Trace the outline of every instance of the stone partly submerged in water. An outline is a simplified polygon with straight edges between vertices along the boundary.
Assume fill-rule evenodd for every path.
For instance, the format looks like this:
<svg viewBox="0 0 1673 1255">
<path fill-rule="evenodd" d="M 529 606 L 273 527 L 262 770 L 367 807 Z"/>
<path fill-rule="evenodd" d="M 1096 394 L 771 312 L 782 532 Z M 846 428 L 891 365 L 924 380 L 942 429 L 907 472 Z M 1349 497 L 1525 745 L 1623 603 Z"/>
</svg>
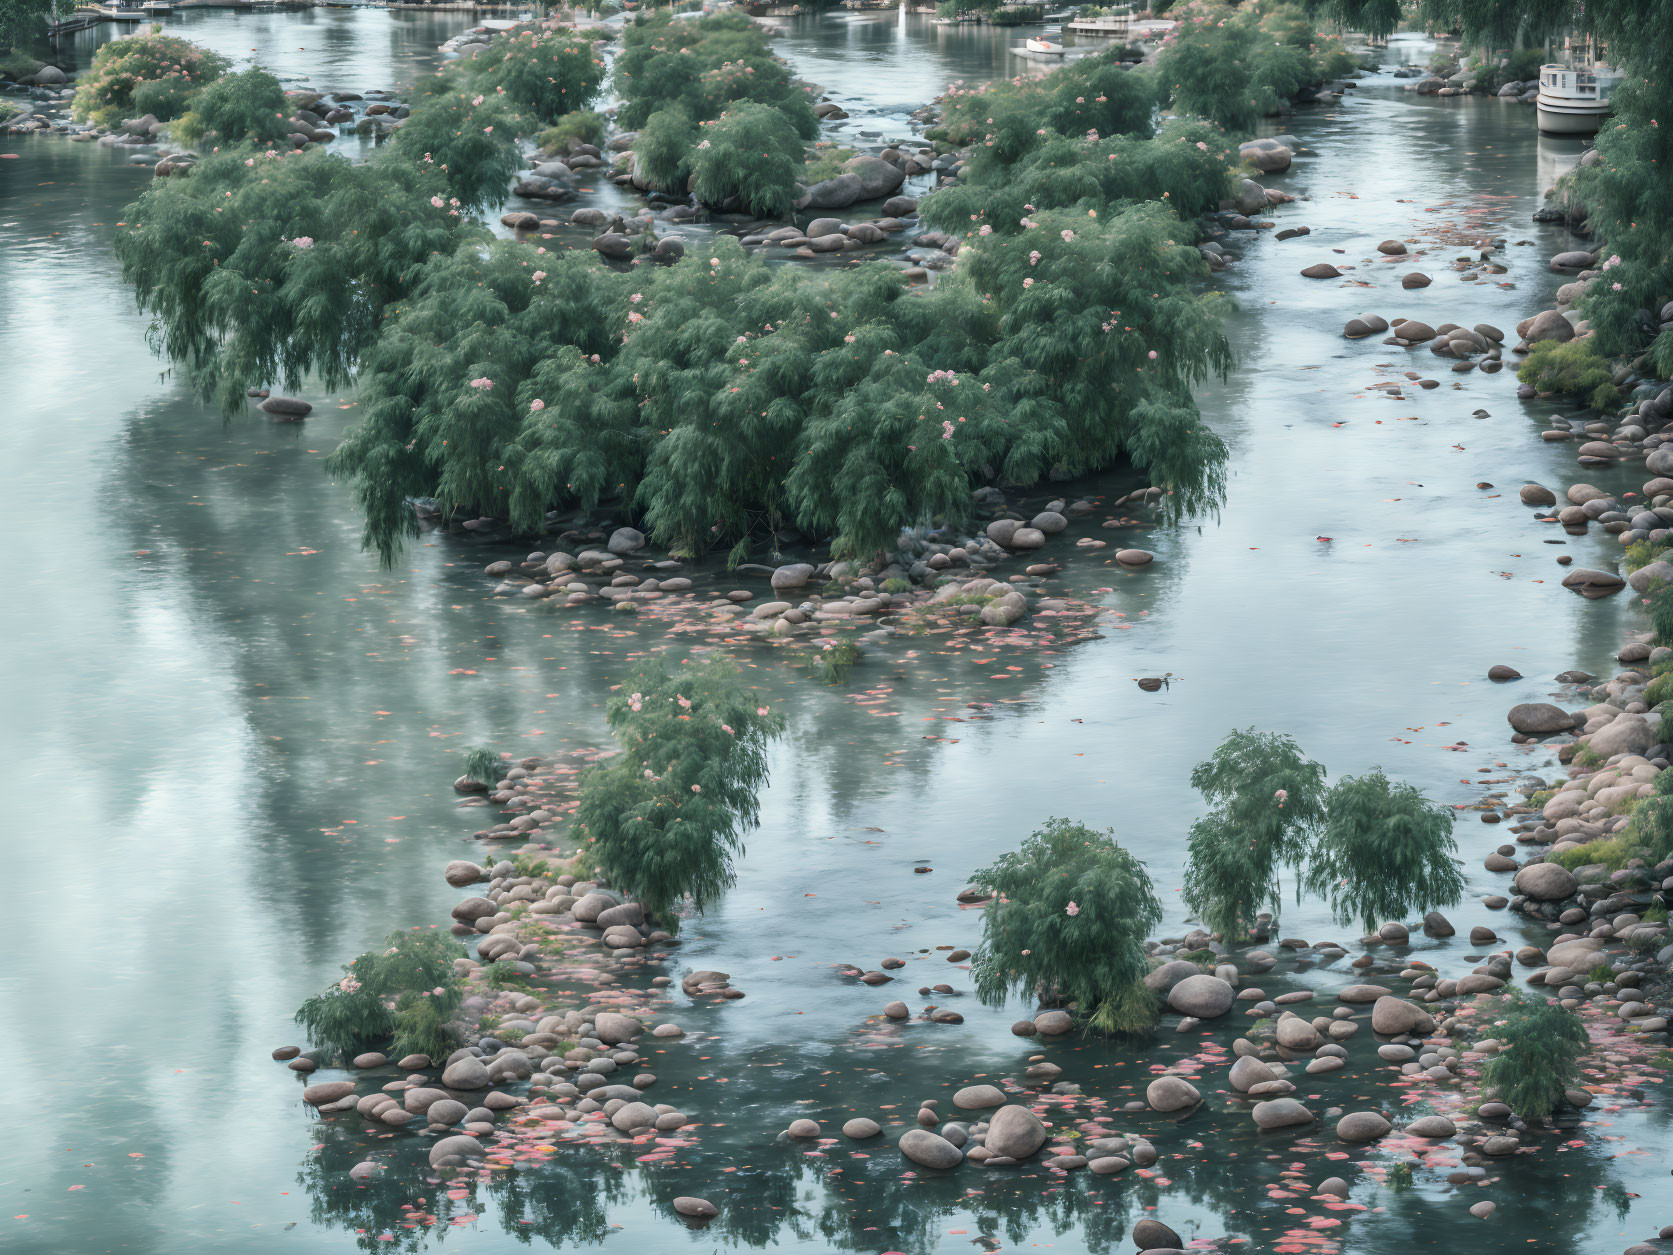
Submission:
<svg viewBox="0 0 1673 1255">
<path fill-rule="evenodd" d="M 265 413 L 274 418 L 283 421 L 295 421 L 306 417 L 314 407 L 310 403 L 297 398 L 271 396 L 259 403 L 259 408 Z"/>
<path fill-rule="evenodd" d="M 902 1154 L 913 1162 L 925 1167 L 945 1170 L 957 1167 L 964 1159 L 963 1152 L 942 1136 L 923 1128 L 908 1129 L 901 1137 L 898 1144 Z"/>
</svg>

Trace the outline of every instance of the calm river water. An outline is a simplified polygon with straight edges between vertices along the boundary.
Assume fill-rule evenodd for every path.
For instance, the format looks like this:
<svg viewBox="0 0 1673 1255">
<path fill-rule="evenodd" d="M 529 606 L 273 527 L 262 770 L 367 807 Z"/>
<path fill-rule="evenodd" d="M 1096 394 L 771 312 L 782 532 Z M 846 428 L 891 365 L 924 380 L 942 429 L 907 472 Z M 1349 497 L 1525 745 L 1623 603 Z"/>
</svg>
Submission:
<svg viewBox="0 0 1673 1255">
<path fill-rule="evenodd" d="M 908 1174 L 896 1153 L 811 1155 L 773 1140 L 794 1115 L 834 1118 L 939 1094 L 977 1074 L 1014 1076 L 1038 1047 L 960 994 L 963 1027 L 922 1025 L 886 1041 L 864 1022 L 886 998 L 839 975 L 840 965 L 929 951 L 907 975 L 969 986 L 932 948 L 977 941 L 980 921 L 953 901 L 968 875 L 1055 813 L 1108 827 L 1146 859 L 1179 932 L 1182 836 L 1200 807 L 1187 775 L 1233 726 L 1289 731 L 1336 775 L 1381 766 L 1451 804 L 1549 758 L 1510 747 L 1503 713 L 1571 666 L 1606 673 L 1629 619 L 1626 599 L 1588 603 L 1560 589 L 1556 552 L 1599 565 L 1617 548 L 1600 533 L 1555 549 L 1514 495 L 1526 479 L 1561 488 L 1578 477 L 1570 448 L 1540 443 L 1541 413 L 1515 401 L 1513 375 L 1465 375 L 1396 403 L 1366 388 L 1408 367 L 1398 349 L 1340 339 L 1342 322 L 1359 311 L 1508 327 L 1549 302 L 1558 235 L 1529 221 L 1543 187 L 1577 149 L 1537 137 L 1531 110 L 1489 100 L 1418 99 L 1380 75 L 1338 105 L 1284 121 L 1311 153 L 1271 182 L 1302 197 L 1275 216 L 1313 230 L 1304 240 L 1249 239 L 1223 281 L 1240 303 L 1230 329 L 1243 363 L 1202 405 L 1233 451 L 1224 513 L 1142 541 L 1159 560 L 1133 575 L 1058 538 L 1065 587 L 1108 607 L 1100 638 L 1056 653 L 942 652 L 936 637 L 875 650 L 838 689 L 778 664 L 769 645 L 741 648 L 763 693 L 791 717 L 735 889 L 677 950 L 677 965 L 727 970 L 746 1000 L 671 1012 L 693 1035 L 658 1068 L 668 1100 L 713 1125 L 674 1160 L 643 1166 L 575 1148 L 453 1201 L 452 1233 L 402 1227 L 402 1205 L 429 1195 L 417 1137 L 372 1148 L 396 1167 L 368 1188 L 345 1176 L 368 1149 L 300 1105 L 296 1079 L 267 1055 L 296 1036 L 291 1010 L 394 926 L 443 920 L 456 896 L 438 875 L 481 818 L 454 808 L 459 747 L 487 742 L 521 755 L 603 743 L 601 700 L 636 655 L 669 645 L 654 623 L 489 600 L 481 564 L 508 553 L 444 541 L 415 545 L 392 573 L 360 550 L 356 511 L 320 465 L 356 415 L 352 396 L 322 397 L 306 425 L 221 421 L 160 372 L 109 248 L 123 209 L 150 177 L 118 151 L 51 138 L 11 139 L 0 167 L 0 490 L 18 524 L 0 560 L 7 780 L 0 1049 L 10 1115 L 0 1147 L 0 1249 L 25 1253 L 387 1250 L 446 1240 L 474 1253 L 531 1242 L 637 1252 L 755 1246 L 806 1251 L 1116 1250 L 1146 1207 L 1192 1239 L 1247 1238 L 1237 1249 L 1387 1253 L 1489 1246 L 1606 1255 L 1669 1219 L 1664 1111 L 1625 1093 L 1608 1126 L 1497 1169 L 1486 1192 L 1421 1166 L 1408 1192 L 1378 1186 L 1380 1170 L 1411 1152 L 1385 1147 L 1354 1175 L 1356 1208 L 1296 1237 L 1275 1174 L 1295 1162 L 1317 1180 L 1338 1168 L 1316 1143 L 1262 1142 L 1245 1116 L 1205 1110 L 1180 1126 L 1138 1116 L 1164 1156 L 1152 1175 Z M 840 134 L 906 138 L 905 115 L 950 82 L 1018 72 L 1013 33 L 835 13 L 785 24 L 784 53 L 854 114 Z M 364 9 L 175 17 L 169 28 L 298 82 L 363 90 L 412 81 L 465 19 Z M 1458 225 L 1512 240 L 1504 286 L 1460 282 L 1448 263 L 1467 248 L 1432 245 L 1429 289 L 1406 293 L 1372 250 L 1385 237 L 1427 241 Z M 1153 1061 L 1230 1043 L 1231 1024 L 1135 1052 L 1088 1042 L 1049 1047 L 1065 1076 L 1119 1107 Z M 1472 893 L 1450 917 L 1518 937 L 1519 922 L 1478 903 L 1504 884 L 1480 860 L 1502 838 L 1465 811 L 1456 830 Z M 1307 1083 L 1322 1106 L 1402 1104 L 1355 1040 L 1355 1067 Z M 691 1192 L 723 1203 L 723 1221 L 689 1237 L 665 1201 Z M 1285 934 L 1353 940 L 1313 901 L 1286 908 Z M 1356 264 L 1363 287 L 1298 278 L 1316 260 Z M 1463 941 L 1414 948 L 1456 975 L 1469 968 Z M 1352 980 L 1339 962 L 1306 973 L 1323 990 Z M 1500 1203 L 1490 1231 L 1465 1210 L 1481 1196 Z M 1531 678 L 1491 687 L 1483 675 L 1501 661 Z M 1167 672 L 1171 688 L 1142 693 L 1133 677 Z M 1135 485 L 1114 477 L 1076 490 L 1115 494 Z M 1266 988 L 1297 979 L 1287 961 Z"/>
</svg>

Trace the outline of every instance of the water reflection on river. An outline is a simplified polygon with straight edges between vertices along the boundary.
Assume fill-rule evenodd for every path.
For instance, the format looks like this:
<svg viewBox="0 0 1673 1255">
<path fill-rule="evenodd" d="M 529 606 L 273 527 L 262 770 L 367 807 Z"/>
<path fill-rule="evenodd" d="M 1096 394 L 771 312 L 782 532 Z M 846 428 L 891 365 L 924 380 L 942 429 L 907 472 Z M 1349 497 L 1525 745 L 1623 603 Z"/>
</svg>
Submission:
<svg viewBox="0 0 1673 1255">
<path fill-rule="evenodd" d="M 505 553 L 447 541 L 415 545 L 392 573 L 361 552 L 355 511 L 319 465 L 355 416 L 352 395 L 321 402 L 303 427 L 215 418 L 159 373 L 108 247 L 122 209 L 149 177 L 110 149 L 28 137 L 0 172 L 0 367 L 13 539 L 3 558 L 8 815 L 3 900 L 13 944 L 0 973 L 0 1052 L 16 1112 L 0 1150 L 0 1244 L 23 1252 L 417 1249 L 429 1230 L 403 1227 L 404 1203 L 449 1208 L 474 1252 L 530 1239 L 624 1251 L 686 1247 L 666 1200 L 701 1192 L 727 1211 L 692 1250 L 733 1242 L 805 1250 L 1115 1249 L 1145 1207 L 1191 1237 L 1247 1236 L 1263 1252 L 1295 1221 L 1267 1191 L 1296 1159 L 1318 1180 L 1327 1165 L 1291 1140 L 1258 1140 L 1245 1116 L 1204 1110 L 1178 1126 L 1138 1117 L 1164 1154 L 1152 1177 L 906 1174 L 894 1151 L 814 1157 L 772 1141 L 793 1114 L 832 1117 L 937 1095 L 979 1073 L 1014 1077 L 1035 1048 L 960 994 L 963 1027 L 912 1025 L 891 1038 L 865 1023 L 886 998 L 839 975 L 838 964 L 918 955 L 962 991 L 968 984 L 932 947 L 974 942 L 980 921 L 953 901 L 966 876 L 1053 813 L 1108 826 L 1149 861 L 1175 929 L 1190 768 L 1233 725 L 1286 730 L 1338 774 L 1382 765 L 1449 803 L 1474 800 L 1477 771 L 1544 770 L 1544 756 L 1509 748 L 1502 712 L 1569 666 L 1608 669 L 1627 606 L 1570 597 L 1515 487 L 1573 480 L 1572 454 L 1540 443 L 1508 376 L 1467 375 L 1397 404 L 1365 390 L 1401 351 L 1338 337 L 1360 310 L 1510 327 L 1555 286 L 1541 262 L 1561 241 L 1529 223 L 1542 168 L 1572 151 L 1535 137 L 1531 112 L 1501 102 L 1416 99 L 1385 78 L 1333 108 L 1286 121 L 1313 154 L 1276 183 L 1305 197 L 1279 216 L 1313 228 L 1306 240 L 1253 239 L 1224 281 L 1243 306 L 1230 327 L 1244 364 L 1202 402 L 1234 453 L 1223 515 L 1145 539 L 1159 561 L 1138 575 L 1069 548 L 1097 519 L 1056 540 L 1065 588 L 1108 609 L 1098 641 L 1013 657 L 916 638 L 872 652 L 845 688 L 827 689 L 763 644 L 737 650 L 791 721 L 737 887 L 712 917 L 692 924 L 676 965 L 726 969 L 746 1000 L 673 1012 L 692 1035 L 658 1064 L 659 1094 L 712 1126 L 676 1160 L 621 1172 L 576 1149 L 450 1200 L 402 1166 L 361 1187 L 345 1168 L 416 1137 L 362 1143 L 359 1121 L 316 1122 L 267 1050 L 295 1038 L 289 1011 L 391 927 L 443 919 L 454 898 L 437 873 L 475 824 L 448 790 L 461 745 L 492 741 L 521 755 L 601 742 L 600 702 L 637 652 L 692 644 L 610 616 L 487 600 L 481 564 Z M 1665 1164 L 1617 1152 L 1665 1135 L 1666 1115 L 1627 1101 L 1610 1133 L 1496 1169 L 1494 1248 L 1610 1253 L 1661 1220 Z M 783 51 L 847 105 L 854 134 L 905 135 L 905 114 L 951 80 L 1011 72 L 1007 33 L 835 14 L 788 24 Z M 321 86 L 384 87 L 428 70 L 451 15 L 320 10 L 264 15 L 207 12 L 169 20 L 187 36 Z M 1405 1194 L 1360 1177 L 1355 1211 L 1325 1239 L 1377 1255 L 1482 1241 L 1466 1209 L 1479 1195 L 1425 1169 Z M 1381 238 L 1421 239 L 1442 220 L 1535 244 L 1507 250 L 1515 290 L 1459 282 L 1437 249 L 1429 289 L 1405 293 L 1371 248 Z M 1231 1027 L 1205 1035 L 1163 1033 L 1148 1056 L 1080 1041 L 1048 1048 L 1068 1079 L 1119 1107 L 1156 1061 L 1230 1041 Z M 1473 896 L 1451 918 L 1518 931 L 1474 899 L 1503 885 L 1479 867 L 1497 837 L 1467 813 L 1457 829 Z M 1320 1105 L 1397 1101 L 1356 1038 L 1353 1068 L 1310 1082 Z M 1369 289 L 1299 280 L 1300 266 L 1326 258 L 1357 263 Z M 1307 901 L 1286 911 L 1285 933 L 1352 940 Z M 1461 972 L 1467 948 L 1422 942 L 1416 953 Z M 1582 565 L 1610 557 L 1607 537 L 1568 540 Z M 1534 678 L 1491 689 L 1481 677 L 1498 661 Z M 1351 979 L 1339 962 L 1304 974 L 1323 990 Z M 1114 476 L 1074 490 L 1111 496 L 1134 485 Z M 1132 678 L 1166 671 L 1174 685 L 1144 694 Z M 1286 963 L 1268 992 L 1300 978 Z"/>
</svg>

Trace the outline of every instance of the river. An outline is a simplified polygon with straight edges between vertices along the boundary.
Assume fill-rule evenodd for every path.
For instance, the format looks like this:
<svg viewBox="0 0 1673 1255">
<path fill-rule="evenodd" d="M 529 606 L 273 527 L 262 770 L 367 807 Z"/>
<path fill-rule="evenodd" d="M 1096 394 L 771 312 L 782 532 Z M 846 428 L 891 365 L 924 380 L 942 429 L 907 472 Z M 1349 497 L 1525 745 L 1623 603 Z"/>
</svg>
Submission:
<svg viewBox="0 0 1673 1255">
<path fill-rule="evenodd" d="M 1300 1150 L 1268 1148 L 1244 1117 L 1204 1112 L 1180 1126 L 1136 1116 L 1164 1157 L 1150 1174 L 1110 1179 L 1033 1172 L 913 1176 L 893 1151 L 812 1153 L 773 1141 L 787 1122 L 913 1102 L 980 1074 L 1015 1075 L 1038 1046 L 1007 1031 L 1021 1006 L 986 1012 L 933 947 L 976 942 L 980 920 L 953 900 L 970 875 L 1054 813 L 1109 827 L 1148 863 L 1177 935 L 1183 836 L 1200 807 L 1188 773 L 1234 726 L 1289 731 L 1337 777 L 1381 766 L 1447 804 L 1475 802 L 1486 780 L 1553 771 L 1549 752 L 1511 747 L 1503 713 L 1573 666 L 1606 675 L 1630 620 L 1624 598 L 1589 603 L 1562 590 L 1556 552 L 1599 566 L 1618 548 L 1599 531 L 1557 549 L 1515 496 L 1525 480 L 1562 488 L 1580 478 L 1569 447 L 1541 443 L 1544 407 L 1517 402 L 1513 374 L 1452 376 L 1411 355 L 1442 387 L 1394 403 L 1367 387 L 1408 367 L 1401 350 L 1339 335 L 1360 311 L 1507 328 L 1550 302 L 1561 234 L 1529 222 L 1543 189 L 1578 148 L 1537 136 L 1531 110 L 1496 100 L 1417 98 L 1380 73 L 1338 104 L 1281 121 L 1309 152 L 1273 184 L 1301 197 L 1273 216 L 1310 237 L 1245 239 L 1221 281 L 1239 303 L 1228 327 L 1242 364 L 1200 399 L 1233 453 L 1225 510 L 1175 530 L 1131 535 L 1158 558 L 1137 574 L 1070 546 L 1091 521 L 1052 541 L 1063 588 L 1105 607 L 1098 640 L 1015 656 L 904 638 L 870 652 L 844 686 L 825 687 L 764 644 L 739 647 L 752 681 L 790 716 L 736 886 L 711 916 L 690 923 L 672 969 L 722 968 L 746 999 L 671 1012 L 692 1035 L 659 1066 L 664 1093 L 709 1126 L 673 1160 L 642 1166 L 575 1147 L 451 1201 L 455 1234 L 403 1226 L 403 1205 L 431 1195 L 414 1137 L 409 1168 L 360 1187 L 344 1171 L 368 1149 L 300 1104 L 295 1077 L 267 1054 L 298 1036 L 290 1012 L 393 927 L 444 920 L 457 895 L 438 874 L 478 825 L 450 791 L 460 747 L 488 743 L 522 756 L 605 742 L 601 701 L 639 653 L 690 647 L 654 622 L 491 599 L 482 564 L 521 553 L 428 537 L 386 572 L 361 547 L 353 503 L 320 465 L 355 418 L 354 396 L 323 397 L 305 425 L 219 419 L 160 369 L 109 247 L 123 209 L 150 177 L 120 150 L 40 136 L 7 139 L 0 168 L 0 484 L 19 525 L 1 560 L 7 790 L 0 1051 L 11 1116 L 0 1146 L 0 1248 L 25 1254 L 416 1250 L 445 1238 L 474 1253 L 537 1243 L 614 1252 L 754 1246 L 800 1251 L 1118 1250 L 1138 1215 L 1156 1214 L 1191 1239 L 1248 1238 L 1247 1250 L 1450 1251 L 1488 1235 L 1493 1249 L 1610 1254 L 1666 1220 L 1666 1109 L 1624 1092 L 1607 1122 L 1462 1187 L 1432 1163 L 1402 1192 L 1376 1182 L 1402 1149 L 1371 1154 L 1349 1210 L 1298 1223 L 1274 1181 Z M 1012 31 L 934 27 L 919 17 L 832 14 L 784 23 L 783 53 L 854 115 L 838 135 L 906 138 L 906 114 L 952 81 L 1019 72 Z M 327 9 L 175 16 L 170 30 L 315 87 L 390 88 L 428 70 L 462 15 Z M 839 973 L 892 953 L 955 985 L 964 1026 L 921 1025 L 889 1041 L 865 1021 L 887 998 Z M 1490 924 L 1516 945 L 1548 936 L 1478 901 L 1506 884 L 1481 859 L 1504 838 L 1465 810 L 1456 829 L 1469 887 L 1452 944 L 1416 939 L 1412 952 L 1462 973 L 1470 925 Z M 1230 1027 L 1134 1050 L 1079 1041 L 1049 1048 L 1066 1075 L 1117 1108 L 1149 1061 L 1229 1043 Z M 1510 239 L 1500 282 L 1461 283 L 1437 234 L 1451 226 Z M 1306 1081 L 1323 1105 L 1406 1101 L 1368 1068 Z M 1427 241 L 1432 287 L 1405 292 L 1372 249 L 1385 237 Z M 1313 900 L 1285 907 L 1284 934 L 1354 940 Z M 690 1237 L 665 1202 L 690 1192 L 724 1203 L 719 1227 Z M 1352 261 L 1366 288 L 1298 277 L 1316 260 Z M 1305 973 L 1322 990 L 1352 981 L 1345 959 Z M 1138 482 L 1113 476 L 1069 489 L 1110 497 Z M 1500 1203 L 1490 1231 L 1465 1210 L 1480 1196 Z M 1529 678 L 1493 686 L 1486 668 L 1503 661 Z M 1428 46 L 1407 39 L 1391 55 L 1423 61 Z M 1144 693 L 1133 678 L 1166 673 L 1171 687 Z M 1269 991 L 1302 975 L 1286 959 Z"/>
</svg>

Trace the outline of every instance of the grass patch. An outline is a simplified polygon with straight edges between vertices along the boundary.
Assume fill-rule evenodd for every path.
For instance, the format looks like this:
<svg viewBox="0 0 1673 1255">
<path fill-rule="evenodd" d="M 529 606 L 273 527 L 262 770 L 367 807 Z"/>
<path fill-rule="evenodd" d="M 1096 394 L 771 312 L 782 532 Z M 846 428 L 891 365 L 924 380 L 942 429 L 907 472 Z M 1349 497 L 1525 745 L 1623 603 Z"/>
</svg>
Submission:
<svg viewBox="0 0 1673 1255">
<path fill-rule="evenodd" d="M 1622 565 L 1628 573 L 1634 572 L 1661 558 L 1669 551 L 1669 547 L 1643 539 L 1630 545 L 1623 554 Z"/>
<path fill-rule="evenodd" d="M 1571 872 L 1582 866 L 1600 864 L 1612 871 L 1622 869 L 1628 860 L 1636 856 L 1636 845 L 1624 834 L 1611 838 L 1589 842 L 1573 849 L 1548 855 L 1546 861 L 1558 864 Z"/>
<path fill-rule="evenodd" d="M 1534 345 L 1528 357 L 1518 371 L 1518 379 L 1540 392 L 1578 396 L 1591 408 L 1602 410 L 1611 409 L 1620 403 L 1620 391 L 1613 385 L 1611 364 L 1586 339 L 1564 342 L 1542 341 Z"/>
<path fill-rule="evenodd" d="M 808 150 L 805 164 L 798 180 L 808 185 L 834 178 L 844 173 L 843 164 L 858 154 L 855 149 L 826 143 L 812 145 Z"/>
<path fill-rule="evenodd" d="M 567 151 L 570 140 L 597 145 L 601 144 L 607 132 L 607 121 L 601 114 L 588 110 L 577 110 L 563 116 L 552 126 L 540 132 L 536 142 L 541 151 L 548 154 L 561 150 Z"/>
</svg>

